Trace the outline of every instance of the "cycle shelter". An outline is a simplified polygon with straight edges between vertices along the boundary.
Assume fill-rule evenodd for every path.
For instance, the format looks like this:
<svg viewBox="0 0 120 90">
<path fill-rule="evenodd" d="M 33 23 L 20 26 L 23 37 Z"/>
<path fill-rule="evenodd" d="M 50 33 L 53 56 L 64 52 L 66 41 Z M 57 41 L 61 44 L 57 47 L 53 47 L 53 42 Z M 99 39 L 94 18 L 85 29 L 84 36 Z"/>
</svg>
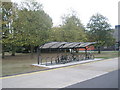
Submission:
<svg viewBox="0 0 120 90">
<path fill-rule="evenodd" d="M 45 64 L 46 65 L 61 64 L 63 64 L 71 62 L 83 60 L 94 59 L 94 56 L 92 54 L 88 53 L 88 49 L 89 47 L 94 45 L 95 44 L 97 43 L 95 42 L 50 42 L 46 43 L 38 47 L 38 56 L 37 63 L 41 65 Z M 56 54 L 58 55 L 47 57 L 49 56 L 47 56 L 43 58 L 41 54 L 42 52 L 40 51 L 46 50 L 50 51 L 54 49 L 55 51 L 56 49 Z M 78 51 L 81 49 L 85 50 L 84 51 L 84 54 L 80 54 Z M 60 51 L 64 51 L 64 53 L 60 53 Z"/>
</svg>

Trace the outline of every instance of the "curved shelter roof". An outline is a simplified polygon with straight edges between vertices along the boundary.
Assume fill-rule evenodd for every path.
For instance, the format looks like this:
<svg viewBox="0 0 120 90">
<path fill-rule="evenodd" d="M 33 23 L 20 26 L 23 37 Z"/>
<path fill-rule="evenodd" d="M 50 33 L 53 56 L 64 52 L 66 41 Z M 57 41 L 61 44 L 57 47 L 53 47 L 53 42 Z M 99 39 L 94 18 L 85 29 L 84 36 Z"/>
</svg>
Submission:
<svg viewBox="0 0 120 90">
<path fill-rule="evenodd" d="M 49 42 L 47 43 L 46 43 L 40 46 L 39 48 L 44 49 L 54 48 L 57 49 L 58 48 L 65 49 L 69 48 L 67 49 L 78 48 L 86 48 L 84 47 L 89 46 L 95 44 L 97 42 Z"/>
</svg>

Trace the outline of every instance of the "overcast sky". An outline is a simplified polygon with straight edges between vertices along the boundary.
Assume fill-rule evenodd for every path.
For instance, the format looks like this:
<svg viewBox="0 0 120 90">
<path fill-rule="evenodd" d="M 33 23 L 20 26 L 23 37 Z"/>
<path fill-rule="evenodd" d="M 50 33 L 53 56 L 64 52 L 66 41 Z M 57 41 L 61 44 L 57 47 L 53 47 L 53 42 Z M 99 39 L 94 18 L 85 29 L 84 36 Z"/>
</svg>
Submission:
<svg viewBox="0 0 120 90">
<path fill-rule="evenodd" d="M 63 15 L 68 13 L 70 10 L 71 9 L 75 10 L 77 13 L 82 23 L 85 25 L 87 24 L 90 18 L 93 14 L 99 13 L 105 16 L 109 19 L 109 22 L 112 26 L 113 27 L 118 24 L 118 1 L 120 0 L 37 0 L 42 3 L 44 8 L 43 8 L 45 11 L 46 12 L 50 15 L 53 20 L 54 26 L 59 25 L 61 22 L 61 16 L 63 16 Z"/>
<path fill-rule="evenodd" d="M 112 26 L 114 29 L 114 26 L 118 24 L 118 1 L 120 0 L 36 0 L 41 3 L 42 3 L 44 11 L 49 14 L 53 21 L 54 25 L 55 26 L 59 26 L 57 25 L 61 24 L 61 16 L 63 16 L 65 14 L 69 13 L 71 9 L 76 11 L 78 16 L 83 24 L 83 25 L 87 26 L 86 25 L 88 22 L 90 18 L 93 14 L 99 13 L 107 17 L 109 21 L 109 22 Z"/>
</svg>

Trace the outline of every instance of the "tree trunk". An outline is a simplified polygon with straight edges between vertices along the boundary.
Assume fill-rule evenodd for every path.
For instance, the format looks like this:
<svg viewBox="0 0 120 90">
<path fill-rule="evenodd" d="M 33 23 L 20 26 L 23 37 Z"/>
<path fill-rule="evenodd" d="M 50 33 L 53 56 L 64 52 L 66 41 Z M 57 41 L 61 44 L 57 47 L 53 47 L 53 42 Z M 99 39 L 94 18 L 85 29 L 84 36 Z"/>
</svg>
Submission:
<svg viewBox="0 0 120 90">
<path fill-rule="evenodd" d="M 2 50 L 2 59 L 6 58 L 5 57 L 5 53 L 3 49 Z"/>
<path fill-rule="evenodd" d="M 33 58 L 33 53 L 34 47 L 35 46 L 31 45 L 31 58 Z"/>
<path fill-rule="evenodd" d="M 4 46 L 3 44 L 2 46 L 2 59 L 6 58 L 5 57 Z"/>
<path fill-rule="evenodd" d="M 99 45 L 98 50 L 98 54 L 101 54 L 101 49 Z"/>
<path fill-rule="evenodd" d="M 16 48 L 15 46 L 12 46 L 12 52 L 11 56 L 15 56 Z"/>
</svg>

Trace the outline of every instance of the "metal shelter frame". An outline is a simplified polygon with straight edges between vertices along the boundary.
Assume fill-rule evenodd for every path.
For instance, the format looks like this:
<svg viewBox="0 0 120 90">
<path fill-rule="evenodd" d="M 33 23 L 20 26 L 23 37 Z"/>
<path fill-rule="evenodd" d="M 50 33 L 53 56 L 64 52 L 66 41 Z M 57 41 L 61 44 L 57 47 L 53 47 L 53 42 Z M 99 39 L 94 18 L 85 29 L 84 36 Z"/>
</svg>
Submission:
<svg viewBox="0 0 120 90">
<path fill-rule="evenodd" d="M 57 49 L 57 50 L 59 54 L 60 49 L 64 49 L 65 50 L 70 49 L 74 50 L 80 48 L 84 48 L 85 50 L 85 58 L 87 58 L 87 48 L 85 47 L 96 44 L 96 42 L 50 42 L 46 43 L 38 47 L 37 51 L 38 55 L 38 57 L 37 61 L 39 65 L 41 63 L 42 65 L 42 58 L 41 60 L 39 56 L 41 55 L 41 50 L 44 49 L 49 49 L 49 50 L 53 49 Z M 46 66 L 47 64 L 47 59 L 46 61 Z M 52 61 L 51 62 L 52 64 Z"/>
</svg>

